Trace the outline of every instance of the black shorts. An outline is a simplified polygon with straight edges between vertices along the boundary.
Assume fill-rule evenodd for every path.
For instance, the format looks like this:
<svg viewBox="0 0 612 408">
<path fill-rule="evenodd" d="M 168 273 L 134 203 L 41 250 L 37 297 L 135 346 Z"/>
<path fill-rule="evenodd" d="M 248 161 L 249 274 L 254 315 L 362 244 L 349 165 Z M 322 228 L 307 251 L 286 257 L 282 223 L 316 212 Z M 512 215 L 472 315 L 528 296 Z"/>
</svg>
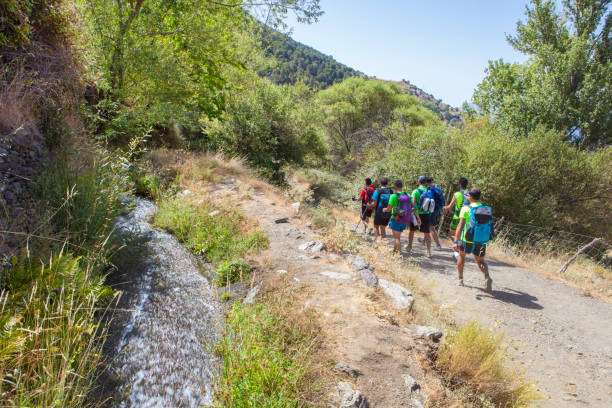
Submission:
<svg viewBox="0 0 612 408">
<path fill-rule="evenodd" d="M 360 218 L 363 220 L 364 220 L 367 218 L 371 217 L 372 213 L 372 209 L 368 209 L 365 203 L 362 203 L 361 214 Z"/>
<path fill-rule="evenodd" d="M 464 241 L 460 241 L 458 245 L 459 250 L 466 253 L 472 253 L 477 256 L 482 257 L 484 257 L 486 253 L 486 244 L 476 243 L 468 243 Z"/>
<path fill-rule="evenodd" d="M 440 211 L 437 211 L 431 214 L 430 226 L 436 227 L 439 225 L 440 217 Z"/>
<path fill-rule="evenodd" d="M 411 231 L 415 231 L 419 230 L 421 232 L 425 233 L 429 233 L 430 231 L 430 224 L 431 218 L 430 214 L 419 214 L 420 220 L 421 218 L 421 223 L 420 227 L 418 226 L 414 226 L 411 222 L 410 225 L 410 229 Z"/>
<path fill-rule="evenodd" d="M 376 213 L 375 212 L 374 219 L 374 225 L 377 226 L 384 226 L 384 227 L 388 226 L 390 219 L 390 215 L 384 215 Z"/>
</svg>

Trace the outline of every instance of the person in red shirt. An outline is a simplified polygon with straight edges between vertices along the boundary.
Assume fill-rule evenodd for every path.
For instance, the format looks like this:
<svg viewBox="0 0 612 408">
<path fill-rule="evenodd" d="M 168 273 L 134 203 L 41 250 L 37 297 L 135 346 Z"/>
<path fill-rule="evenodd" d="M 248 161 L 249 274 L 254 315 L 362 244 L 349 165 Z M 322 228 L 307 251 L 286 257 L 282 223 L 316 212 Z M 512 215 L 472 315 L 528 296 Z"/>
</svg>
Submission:
<svg viewBox="0 0 612 408">
<path fill-rule="evenodd" d="M 364 232 L 367 232 L 369 227 L 369 220 L 372 214 L 372 205 L 373 201 L 372 198 L 376 189 L 372 184 L 371 178 L 365 178 L 365 188 L 361 192 L 359 196 L 353 198 L 354 201 L 360 199 L 361 201 L 361 210 L 360 219 L 364 226 Z"/>
</svg>

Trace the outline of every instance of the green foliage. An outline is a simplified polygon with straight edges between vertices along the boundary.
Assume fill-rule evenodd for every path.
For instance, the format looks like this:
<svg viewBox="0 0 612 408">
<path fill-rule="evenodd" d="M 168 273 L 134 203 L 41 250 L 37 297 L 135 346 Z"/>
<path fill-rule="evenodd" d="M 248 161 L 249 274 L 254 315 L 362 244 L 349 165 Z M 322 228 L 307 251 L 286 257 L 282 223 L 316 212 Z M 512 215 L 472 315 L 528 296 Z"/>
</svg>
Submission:
<svg viewBox="0 0 612 408">
<path fill-rule="evenodd" d="M 216 275 L 215 283 L 220 287 L 243 280 L 245 278 L 247 278 L 250 273 L 250 267 L 244 261 L 238 261 L 224 262 L 216 266 Z"/>
<path fill-rule="evenodd" d="M 443 373 L 450 384 L 466 384 L 478 394 L 484 395 L 496 407 L 526 408 L 532 403 L 542 398 L 535 388 L 535 384 L 526 381 L 522 372 L 515 368 L 511 368 L 506 365 L 508 357 L 507 349 L 502 343 L 504 337 L 494 334 L 491 330 L 483 329 L 477 322 L 471 321 L 460 329 L 448 334 L 445 343 L 438 349 L 436 364 Z"/>
<path fill-rule="evenodd" d="M 206 132 L 226 155 L 244 158 L 252 166 L 273 182 L 280 184 L 284 183 L 284 174 L 281 169 L 285 164 L 303 164 L 309 155 L 320 156 L 323 150 L 316 130 L 307 90 L 299 87 L 277 86 L 266 81 L 252 77 L 253 83 L 247 88 L 230 94 L 226 113 L 220 121 L 206 124 Z"/>
<path fill-rule="evenodd" d="M 159 204 L 159 209 L 154 218 L 155 225 L 170 232 L 189 249 L 195 253 L 203 256 L 207 261 L 212 262 L 235 259 L 245 254 L 253 252 L 268 246 L 268 240 L 264 233 L 259 230 L 245 231 L 245 217 L 234 209 L 220 208 L 216 215 L 210 215 L 214 208 L 204 203 L 196 205 L 190 203 L 183 199 L 177 198 L 163 199 Z"/>
<path fill-rule="evenodd" d="M 89 388 L 93 385 L 94 378 L 93 373 L 100 359 L 99 323 L 95 315 L 101 301 L 109 297 L 113 292 L 102 285 L 103 276 L 93 273 L 91 268 L 69 253 L 54 256 L 47 262 L 34 259 L 14 260 L 0 287 L 0 405 L 5 406 L 85 406 Z"/>
<path fill-rule="evenodd" d="M 563 132 L 562 139 L 571 141 L 582 147 L 595 147 L 611 144 L 612 98 L 612 49 L 610 45 L 610 30 L 612 26 L 612 15 L 608 9 L 610 1 L 590 0 L 586 1 L 568 0 L 563 2 L 564 16 L 557 11 L 556 2 L 551 0 L 532 0 L 531 5 L 527 10 L 527 21 L 517 23 L 517 35 L 507 38 L 515 49 L 530 56 L 529 62 L 521 65 L 505 63 L 501 60 L 489 62 L 486 78 L 478 86 L 474 93 L 473 100 L 484 113 L 492 114 L 503 128 L 525 137 L 540 125 Z"/>
<path fill-rule="evenodd" d="M 322 115 L 322 123 L 334 164 L 338 165 L 354 159 L 361 159 L 363 154 L 369 149 L 393 141 L 396 132 L 405 132 L 409 129 L 438 121 L 433 113 L 419 104 L 414 97 L 404 94 L 397 85 L 381 81 L 353 77 L 318 93 L 316 101 L 321 105 Z"/>
<path fill-rule="evenodd" d="M 287 35 L 271 29 L 261 29 L 262 45 L 267 55 L 274 57 L 276 62 L 258 72 L 276 84 L 295 84 L 302 81 L 309 86 L 315 88 L 324 89 L 349 77 L 359 75 L 357 71 L 335 61 L 331 56 L 327 56 L 316 50 L 292 39 Z"/>
<path fill-rule="evenodd" d="M 302 407 L 311 406 L 309 394 L 316 390 L 318 381 L 309 373 L 308 359 L 313 350 L 318 331 L 313 318 L 297 318 L 289 312 L 291 304 L 287 301 L 267 298 L 262 304 L 250 305 L 234 304 L 227 316 L 227 330 L 223 339 L 217 346 L 217 351 L 223 362 L 223 375 L 216 389 L 217 405 L 229 408 L 262 407 Z"/>
</svg>

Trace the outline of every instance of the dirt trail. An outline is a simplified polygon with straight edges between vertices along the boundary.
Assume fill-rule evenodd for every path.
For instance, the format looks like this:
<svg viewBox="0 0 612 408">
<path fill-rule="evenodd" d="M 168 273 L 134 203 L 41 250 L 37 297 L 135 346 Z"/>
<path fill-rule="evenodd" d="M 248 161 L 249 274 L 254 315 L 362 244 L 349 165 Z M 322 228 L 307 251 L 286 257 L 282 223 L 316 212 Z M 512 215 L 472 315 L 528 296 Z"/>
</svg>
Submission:
<svg viewBox="0 0 612 408">
<path fill-rule="evenodd" d="M 456 287 L 455 266 L 450 249 L 434 251 L 431 259 L 424 258 L 424 246 L 416 241 L 411 259 L 419 263 L 424 274 L 435 282 L 433 297 L 446 308 L 451 308 L 458 321 L 477 319 L 487 326 L 497 324 L 516 348 L 517 360 L 527 363 L 529 376 L 540 381 L 540 389 L 549 399 L 537 404 L 542 407 L 612 407 L 612 305 L 595 299 L 582 296 L 578 291 L 536 273 L 494 260 L 488 261 L 495 286 L 492 295 L 481 291 L 483 277 L 472 260 L 465 265 L 465 287 Z M 293 218 L 296 209 L 260 190 L 250 194 L 250 200 L 242 200 L 242 210 L 247 217 L 257 220 L 270 239 L 270 247 L 262 255 L 271 271 L 265 279 L 279 279 L 292 286 L 306 308 L 314 308 L 321 317 L 327 341 L 326 347 L 335 361 L 343 360 L 362 374 L 354 382 L 356 388 L 362 391 L 373 407 L 413 407 L 426 400 L 420 393 L 413 393 L 406 387 L 403 375 L 408 374 L 424 384 L 424 393 L 435 394 L 439 383 L 421 368 L 422 346 L 403 330 L 412 320 L 406 312 L 396 312 L 391 302 L 380 290 L 367 287 L 342 257 L 325 252 L 316 258 L 297 248 L 303 243 L 320 238 L 297 218 Z M 223 195 L 236 194 L 237 187 L 219 186 L 214 194 Z M 278 224 L 273 221 L 285 215 L 290 222 Z M 287 270 L 286 274 L 277 274 L 278 269 Z"/>
</svg>

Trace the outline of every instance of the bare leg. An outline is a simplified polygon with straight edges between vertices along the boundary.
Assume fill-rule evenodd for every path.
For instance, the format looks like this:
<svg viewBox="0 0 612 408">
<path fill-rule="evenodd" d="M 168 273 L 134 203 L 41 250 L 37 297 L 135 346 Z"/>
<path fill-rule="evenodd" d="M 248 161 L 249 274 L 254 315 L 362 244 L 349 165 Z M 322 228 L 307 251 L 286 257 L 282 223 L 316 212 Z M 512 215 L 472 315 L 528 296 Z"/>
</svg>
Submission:
<svg viewBox="0 0 612 408">
<path fill-rule="evenodd" d="M 427 250 L 427 254 L 430 254 L 431 252 L 431 238 L 430 233 L 424 233 L 424 240 L 426 244 Z"/>
<path fill-rule="evenodd" d="M 394 245 L 394 251 L 401 253 L 401 232 L 399 231 L 391 230 L 393 231 Z"/>
<path fill-rule="evenodd" d="M 432 237 L 434 242 L 439 246 L 440 246 L 439 238 L 437 232 L 436 227 L 432 225 L 431 227 L 430 225 L 430 233 Z"/>
<path fill-rule="evenodd" d="M 474 255 L 474 257 L 479 268 L 483 274 L 485 278 L 488 278 L 489 277 L 488 266 L 485 261 L 484 257 L 482 257 Z"/>
<path fill-rule="evenodd" d="M 466 254 L 465 252 L 460 250 L 459 253 L 459 257 L 457 261 L 458 278 L 461 280 L 463 279 L 463 273 L 465 261 Z"/>
<path fill-rule="evenodd" d="M 382 226 L 379 226 L 380 230 L 380 235 L 381 233 L 382 238 L 386 238 L 386 227 L 384 225 L 380 225 Z"/>
<path fill-rule="evenodd" d="M 412 247 L 414 235 L 414 231 L 411 229 L 409 232 L 409 238 L 408 249 L 409 251 L 412 250 Z"/>
</svg>

